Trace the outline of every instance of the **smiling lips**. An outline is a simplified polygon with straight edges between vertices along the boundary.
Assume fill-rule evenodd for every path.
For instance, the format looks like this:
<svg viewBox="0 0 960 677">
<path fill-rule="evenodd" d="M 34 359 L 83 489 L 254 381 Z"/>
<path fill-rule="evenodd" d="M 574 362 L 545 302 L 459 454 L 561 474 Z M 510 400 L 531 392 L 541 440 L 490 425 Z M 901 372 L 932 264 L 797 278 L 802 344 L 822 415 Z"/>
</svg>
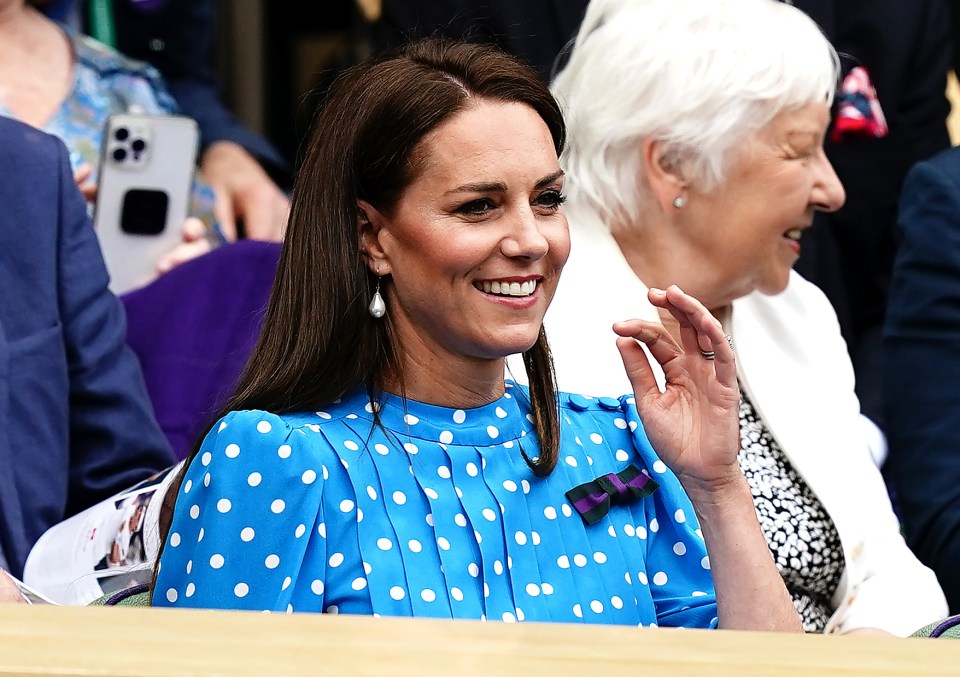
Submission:
<svg viewBox="0 0 960 677">
<path fill-rule="evenodd" d="M 484 281 L 476 283 L 477 288 L 485 293 L 499 296 L 520 297 L 525 297 L 532 296 L 536 290 L 538 283 L 538 279 L 530 279 L 522 282 L 514 281 Z"/>
</svg>

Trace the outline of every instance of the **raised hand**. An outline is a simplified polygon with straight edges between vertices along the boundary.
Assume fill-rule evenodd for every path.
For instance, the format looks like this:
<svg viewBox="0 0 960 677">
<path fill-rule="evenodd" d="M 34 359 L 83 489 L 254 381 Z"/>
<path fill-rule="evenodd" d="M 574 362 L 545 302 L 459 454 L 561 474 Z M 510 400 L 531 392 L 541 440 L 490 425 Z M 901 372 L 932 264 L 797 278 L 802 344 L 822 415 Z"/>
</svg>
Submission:
<svg viewBox="0 0 960 677">
<path fill-rule="evenodd" d="M 720 324 L 704 306 L 674 285 L 665 290 L 651 289 L 647 297 L 653 305 L 669 312 L 679 324 L 680 342 L 676 340 L 662 324 L 640 320 L 631 320 L 614 324 L 614 331 L 621 336 L 617 341 L 628 377 L 633 387 L 638 409 L 647 435 L 656 452 L 685 485 L 691 480 L 703 486 L 721 485 L 738 476 L 739 423 L 738 418 L 739 394 L 734 356 Z M 665 392 L 660 391 L 649 361 L 637 341 L 642 342 L 661 366 L 666 377 Z"/>
</svg>

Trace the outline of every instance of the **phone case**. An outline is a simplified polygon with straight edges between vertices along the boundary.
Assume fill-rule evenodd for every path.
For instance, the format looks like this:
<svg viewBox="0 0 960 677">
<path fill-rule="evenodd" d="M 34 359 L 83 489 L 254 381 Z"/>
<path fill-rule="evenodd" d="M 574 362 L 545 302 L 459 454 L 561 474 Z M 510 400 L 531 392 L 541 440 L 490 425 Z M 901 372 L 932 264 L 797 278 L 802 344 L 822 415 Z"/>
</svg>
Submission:
<svg viewBox="0 0 960 677">
<path fill-rule="evenodd" d="M 113 116 L 107 122 L 102 144 L 94 222 L 111 280 L 110 289 L 118 294 L 146 284 L 156 277 L 156 264 L 161 257 L 177 246 L 182 236 L 182 225 L 187 215 L 200 135 L 195 121 L 186 117 L 122 114 Z"/>
</svg>

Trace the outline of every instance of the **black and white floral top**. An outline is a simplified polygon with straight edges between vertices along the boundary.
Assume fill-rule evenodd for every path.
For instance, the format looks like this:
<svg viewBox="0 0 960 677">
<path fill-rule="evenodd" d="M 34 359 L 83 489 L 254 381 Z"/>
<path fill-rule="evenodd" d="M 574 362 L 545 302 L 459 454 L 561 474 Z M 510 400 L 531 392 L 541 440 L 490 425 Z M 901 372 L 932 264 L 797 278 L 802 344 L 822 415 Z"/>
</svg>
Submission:
<svg viewBox="0 0 960 677">
<path fill-rule="evenodd" d="M 750 486 L 760 525 L 786 586 L 792 597 L 806 632 L 822 633 L 833 611 L 831 600 L 839 585 L 846 565 L 839 536 L 832 520 L 822 504 L 790 462 L 755 411 L 753 406 L 741 388 L 741 400 L 739 413 L 741 446 L 738 458 L 740 466 Z"/>
</svg>

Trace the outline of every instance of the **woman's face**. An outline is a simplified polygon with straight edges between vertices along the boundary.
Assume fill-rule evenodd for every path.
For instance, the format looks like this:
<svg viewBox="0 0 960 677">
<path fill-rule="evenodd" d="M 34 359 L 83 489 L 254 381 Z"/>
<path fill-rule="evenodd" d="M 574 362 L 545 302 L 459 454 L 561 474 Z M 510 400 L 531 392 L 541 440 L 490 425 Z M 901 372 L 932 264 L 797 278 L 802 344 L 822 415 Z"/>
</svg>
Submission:
<svg viewBox="0 0 960 677">
<path fill-rule="evenodd" d="M 722 305 L 756 290 L 769 294 L 779 293 L 786 287 L 790 271 L 800 254 L 802 233 L 811 225 L 815 211 L 834 211 L 842 206 L 846 195 L 824 152 L 823 139 L 830 120 L 827 104 L 812 104 L 781 112 L 768 125 L 749 137 L 729 169 L 725 181 L 707 195 L 690 190 L 681 224 L 707 273 L 701 282 L 713 306 Z"/>
<path fill-rule="evenodd" d="M 534 344 L 569 251 L 567 224 L 562 208 L 562 176 L 550 132 L 538 114 L 525 104 L 480 101 L 451 118 L 428 135 L 417 152 L 419 175 L 404 192 L 391 215 L 373 215 L 372 240 L 364 241 L 367 252 L 381 252 L 371 260 L 372 267 L 391 279 L 386 286 L 386 304 L 404 353 L 412 363 L 440 370 L 464 368 L 464 360 L 490 360 L 526 350 Z"/>
</svg>

